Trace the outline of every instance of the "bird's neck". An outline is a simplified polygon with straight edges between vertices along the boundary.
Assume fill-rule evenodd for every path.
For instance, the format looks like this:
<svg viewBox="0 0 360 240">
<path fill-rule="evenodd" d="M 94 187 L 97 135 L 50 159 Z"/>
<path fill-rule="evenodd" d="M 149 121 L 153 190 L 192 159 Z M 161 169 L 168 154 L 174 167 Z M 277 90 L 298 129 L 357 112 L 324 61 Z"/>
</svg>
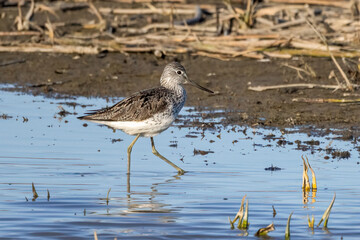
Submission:
<svg viewBox="0 0 360 240">
<path fill-rule="evenodd" d="M 184 87 L 180 85 L 178 85 L 172 89 L 175 93 L 177 95 L 175 96 L 182 97 L 180 98 L 186 97 L 186 91 Z"/>
<path fill-rule="evenodd" d="M 162 86 L 172 91 L 176 96 L 177 97 L 181 98 L 186 97 L 186 92 L 183 86 L 179 84 L 170 84 L 172 85 L 168 84 L 170 85 L 164 85 Z"/>
<path fill-rule="evenodd" d="M 174 107 L 174 108 L 178 110 L 176 110 L 176 115 L 177 115 L 184 105 L 185 101 L 186 101 L 187 95 L 186 91 L 184 87 L 180 85 L 179 85 L 175 88 L 171 89 L 172 93 L 173 91 L 174 96 L 173 100 L 175 104 Z"/>
</svg>

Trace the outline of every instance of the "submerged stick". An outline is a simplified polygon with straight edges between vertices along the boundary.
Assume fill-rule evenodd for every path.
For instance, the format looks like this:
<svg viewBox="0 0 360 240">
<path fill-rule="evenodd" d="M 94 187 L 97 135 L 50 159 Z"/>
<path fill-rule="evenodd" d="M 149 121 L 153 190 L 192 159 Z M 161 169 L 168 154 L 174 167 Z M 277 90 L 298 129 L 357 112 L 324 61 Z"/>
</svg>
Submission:
<svg viewBox="0 0 360 240">
<path fill-rule="evenodd" d="M 275 217 L 277 213 L 274 207 L 274 205 L 272 205 L 273 213 L 273 217 Z"/>
<path fill-rule="evenodd" d="M 273 222 L 272 224 L 271 224 L 264 228 L 260 228 L 255 234 L 255 236 L 257 236 L 266 235 L 268 232 L 276 230 L 275 229 Z"/>
<path fill-rule="evenodd" d="M 324 213 L 319 223 L 318 223 L 317 227 L 319 227 L 322 222 L 323 220 L 324 222 L 324 227 L 327 228 L 328 219 L 330 215 L 331 210 L 335 201 L 336 195 L 336 193 L 334 193 L 334 196 L 330 204 Z"/>
<path fill-rule="evenodd" d="M 38 198 L 39 195 L 37 193 L 35 188 L 34 183 L 32 183 L 32 187 L 33 199 L 34 199 Z"/>
<path fill-rule="evenodd" d="M 108 205 L 109 201 L 109 194 L 111 190 L 111 189 L 110 187 L 107 193 L 106 201 L 106 205 Z"/>
</svg>

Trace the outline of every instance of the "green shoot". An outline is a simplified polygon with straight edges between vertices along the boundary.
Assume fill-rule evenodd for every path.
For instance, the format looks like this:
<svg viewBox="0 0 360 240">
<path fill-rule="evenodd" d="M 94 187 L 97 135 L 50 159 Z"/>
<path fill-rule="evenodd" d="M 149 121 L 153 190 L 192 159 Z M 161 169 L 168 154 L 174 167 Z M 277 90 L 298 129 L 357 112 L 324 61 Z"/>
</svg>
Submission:
<svg viewBox="0 0 360 240">
<path fill-rule="evenodd" d="M 246 194 L 242 199 L 241 203 L 240 208 L 235 217 L 232 221 L 229 216 L 229 220 L 231 228 L 232 229 L 234 229 L 234 223 L 239 219 L 237 227 L 238 229 L 242 229 L 247 228 L 249 224 L 248 223 L 248 201 L 246 202 L 245 213 L 244 212 L 244 203 L 246 196 Z"/>
<path fill-rule="evenodd" d="M 241 228 L 243 229 L 247 229 L 249 224 L 248 221 L 248 198 L 246 201 L 245 211 L 243 219 L 241 224 Z"/>
<path fill-rule="evenodd" d="M 242 199 L 240 208 L 235 218 L 236 220 L 236 217 L 239 219 L 237 227 L 238 228 L 240 229 L 241 228 L 241 224 L 243 219 L 244 213 L 244 203 L 246 196 L 246 194 Z"/>
<path fill-rule="evenodd" d="M 303 156 L 301 156 L 301 157 L 303 161 L 303 178 L 302 189 L 305 191 L 309 191 L 310 189 L 309 177 L 307 171 L 308 173 L 308 166 Z"/>
<path fill-rule="evenodd" d="M 233 222 L 230 218 L 231 217 L 228 217 L 232 231 L 234 228 L 234 226 L 235 218 Z"/>
<path fill-rule="evenodd" d="M 290 239 L 290 223 L 293 212 L 289 215 L 287 222 L 285 233 L 285 239 Z"/>
<path fill-rule="evenodd" d="M 311 219 L 311 221 L 309 215 L 307 216 L 308 220 L 308 224 L 309 228 L 314 228 L 314 223 L 315 219 L 313 214 Z"/>
<path fill-rule="evenodd" d="M 315 190 L 316 192 L 317 186 L 315 173 L 311 166 L 310 166 L 308 158 L 306 157 L 307 162 L 308 166 L 311 171 L 312 175 L 312 188 L 313 192 Z"/>
<path fill-rule="evenodd" d="M 323 220 L 324 222 L 324 227 L 327 228 L 328 219 L 330 215 L 331 210 L 335 201 L 336 195 L 336 193 L 334 193 L 334 196 L 329 206 L 324 213 L 320 221 L 317 226 L 318 228 L 322 222 Z"/>
</svg>

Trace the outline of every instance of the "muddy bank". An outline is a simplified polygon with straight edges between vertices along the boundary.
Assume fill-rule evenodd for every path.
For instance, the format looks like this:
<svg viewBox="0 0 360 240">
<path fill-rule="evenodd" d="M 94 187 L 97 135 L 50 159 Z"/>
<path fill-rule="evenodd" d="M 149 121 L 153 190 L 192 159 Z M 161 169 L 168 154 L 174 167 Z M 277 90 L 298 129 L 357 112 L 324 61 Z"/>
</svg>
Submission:
<svg viewBox="0 0 360 240">
<path fill-rule="evenodd" d="M 35 54 L 23 54 L 1 53 L 0 57 L 2 65 L 0 69 L 1 75 L 0 79 L 1 83 L 11 83 L 35 94 L 47 94 L 54 97 L 58 94 L 106 97 L 127 96 L 134 92 L 159 85 L 159 79 L 164 66 L 170 61 L 178 60 L 184 65 L 191 79 L 218 93 L 213 96 L 188 86 L 188 98 L 187 105 L 201 108 L 220 109 L 226 112 L 224 123 L 286 127 L 301 125 L 313 125 L 323 128 L 335 127 L 340 128 L 356 127 L 360 124 L 359 111 L 359 105 L 352 103 L 312 103 L 294 102 L 293 98 L 330 98 L 337 99 L 358 97 L 358 92 L 349 93 L 339 90 L 334 92 L 326 89 L 304 89 L 298 88 L 273 90 L 258 92 L 248 90 L 248 86 L 285 84 L 290 83 L 309 83 L 334 84 L 334 80 L 329 80 L 328 76 L 331 70 L 335 69 L 331 60 L 318 58 L 294 58 L 290 60 L 272 60 L 267 63 L 245 58 L 238 61 L 230 61 L 226 62 L 208 58 L 188 56 L 167 57 L 163 60 L 149 54 L 136 54 L 132 55 L 112 54 L 89 55 Z M 284 63 L 300 67 L 306 63 L 312 67 L 316 73 L 317 77 L 311 77 L 304 75 L 302 80 L 298 75 L 297 71 L 283 66 Z M 210 113 L 208 117 L 214 116 Z"/>
</svg>

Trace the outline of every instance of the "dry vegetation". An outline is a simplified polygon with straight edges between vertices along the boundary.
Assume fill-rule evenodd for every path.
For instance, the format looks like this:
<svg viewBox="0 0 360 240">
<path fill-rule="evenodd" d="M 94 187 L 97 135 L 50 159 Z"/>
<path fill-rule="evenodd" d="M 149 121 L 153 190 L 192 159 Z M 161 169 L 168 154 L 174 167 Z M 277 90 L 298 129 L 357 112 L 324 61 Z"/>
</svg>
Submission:
<svg viewBox="0 0 360 240">
<path fill-rule="evenodd" d="M 309 22 L 316 26 L 323 35 L 327 38 L 330 51 L 336 56 L 343 56 L 352 57 L 360 55 L 359 44 L 359 5 L 358 1 L 306 0 L 275 0 L 259 1 L 253 0 L 221 1 L 211 4 L 191 4 L 184 0 L 161 1 L 141 0 L 114 0 L 105 2 L 112 4 L 105 4 L 101 2 L 81 1 L 22 1 L 6 0 L 1 2 L 3 9 L 17 6 L 18 13 L 12 27 L 12 31 L 0 31 L 1 43 L 1 51 L 20 51 L 29 52 L 34 51 L 76 53 L 86 53 L 93 54 L 101 51 L 138 52 L 155 52 L 156 54 L 189 53 L 219 58 L 225 60 L 239 56 L 243 56 L 260 59 L 266 57 L 290 58 L 294 54 L 317 56 L 330 56 L 327 47 L 311 28 Z M 87 9 L 92 18 L 87 17 L 88 21 L 80 14 L 78 19 L 64 19 L 68 16 L 60 13 L 72 11 L 76 12 Z M 7 41 L 6 37 L 19 36 L 28 36 L 28 41 Z M 45 15 L 42 19 L 36 18 L 36 14 Z M 1 18 L 6 18 L 6 12 L 2 11 Z"/>
<path fill-rule="evenodd" d="M 281 58 L 290 58 L 295 55 L 322 56 L 331 57 L 340 75 L 330 74 L 336 81 L 335 85 L 304 84 L 293 86 L 285 86 L 249 87 L 250 90 L 258 91 L 288 87 L 340 89 L 352 90 L 359 87 L 352 83 L 347 74 L 340 66 L 334 57 L 346 57 L 351 58 L 360 56 L 359 40 L 360 28 L 359 16 L 360 4 L 358 0 L 341 0 L 337 1 L 327 0 L 237 0 L 211 1 L 205 4 L 197 4 L 184 0 L 147 0 L 69 1 L 2 0 L 1 19 L 7 20 L 7 27 L 0 27 L 0 51 L 13 52 L 49 52 L 87 54 L 100 54 L 105 51 L 126 53 L 135 52 L 152 52 L 158 57 L 184 53 L 226 60 L 235 59 L 240 56 L 258 59 Z M 343 60 L 343 64 L 348 67 L 350 75 L 357 75 L 359 71 L 358 61 Z M 310 75 L 315 74 L 310 67 L 296 70 L 300 78 L 303 74 Z"/>
</svg>

